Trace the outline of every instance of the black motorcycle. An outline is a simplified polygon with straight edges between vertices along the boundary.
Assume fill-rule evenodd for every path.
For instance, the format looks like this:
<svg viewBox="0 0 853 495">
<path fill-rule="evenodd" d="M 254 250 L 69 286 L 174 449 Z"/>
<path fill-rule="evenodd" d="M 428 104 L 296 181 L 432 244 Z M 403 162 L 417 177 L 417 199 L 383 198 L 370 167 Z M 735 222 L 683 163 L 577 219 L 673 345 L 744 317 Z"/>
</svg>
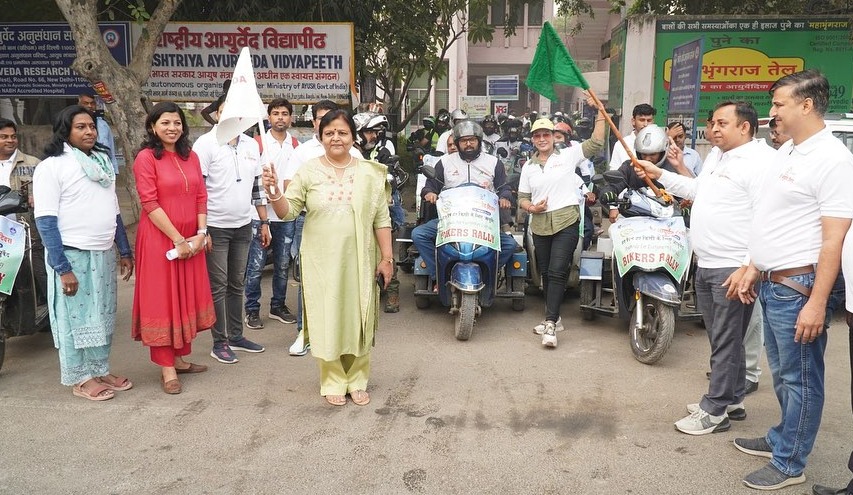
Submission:
<svg viewBox="0 0 853 495">
<path fill-rule="evenodd" d="M 25 221 L 21 221 L 26 230 L 26 245 L 23 259 L 10 294 L 0 293 L 0 369 L 3 365 L 7 337 L 11 337 L 34 334 L 40 331 L 46 331 L 50 328 L 48 307 L 45 294 L 39 294 L 36 289 L 37 283 L 37 273 L 44 273 L 43 270 L 33 271 L 33 248 L 30 230 L 35 227 L 30 225 Z M 13 191 L 7 186 L 0 186 L 0 215 L 7 215 L 17 213 L 26 213 L 29 209 L 26 188 L 21 192 Z M 47 286 L 45 280 L 41 280 L 41 287 Z"/>
</svg>

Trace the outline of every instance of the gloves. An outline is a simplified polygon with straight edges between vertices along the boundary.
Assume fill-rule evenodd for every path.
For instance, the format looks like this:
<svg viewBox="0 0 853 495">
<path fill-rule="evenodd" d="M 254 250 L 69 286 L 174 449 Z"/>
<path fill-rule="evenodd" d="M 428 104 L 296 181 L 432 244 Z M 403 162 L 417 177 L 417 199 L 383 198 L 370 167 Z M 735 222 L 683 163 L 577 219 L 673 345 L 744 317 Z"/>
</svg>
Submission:
<svg viewBox="0 0 853 495">
<path fill-rule="evenodd" d="M 602 193 L 600 199 L 601 203 L 606 204 L 614 204 L 618 201 L 618 196 L 615 192 L 611 191 L 607 191 Z"/>
</svg>

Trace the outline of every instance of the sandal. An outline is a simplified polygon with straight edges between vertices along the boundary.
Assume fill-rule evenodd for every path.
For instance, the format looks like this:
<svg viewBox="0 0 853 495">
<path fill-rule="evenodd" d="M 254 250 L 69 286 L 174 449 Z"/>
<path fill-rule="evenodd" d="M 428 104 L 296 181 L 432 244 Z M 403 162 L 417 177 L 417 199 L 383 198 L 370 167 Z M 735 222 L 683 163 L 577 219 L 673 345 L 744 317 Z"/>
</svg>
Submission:
<svg viewBox="0 0 853 495">
<path fill-rule="evenodd" d="M 96 381 L 108 389 L 114 391 L 125 391 L 131 389 L 133 386 L 132 382 L 127 378 L 112 374 L 108 374 L 104 376 L 95 378 Z"/>
<path fill-rule="evenodd" d="M 346 396 L 342 395 L 326 395 L 325 398 L 328 403 L 334 406 L 343 406 L 347 404 Z"/>
<path fill-rule="evenodd" d="M 370 401 L 370 397 L 368 393 L 364 390 L 355 390 L 357 391 L 350 392 L 350 396 L 356 405 L 363 406 L 367 405 Z"/>
<path fill-rule="evenodd" d="M 72 389 L 72 395 L 94 401 L 103 401 L 113 399 L 115 395 L 113 391 L 99 382 L 95 379 L 91 379 L 83 383 L 75 385 Z"/>
</svg>

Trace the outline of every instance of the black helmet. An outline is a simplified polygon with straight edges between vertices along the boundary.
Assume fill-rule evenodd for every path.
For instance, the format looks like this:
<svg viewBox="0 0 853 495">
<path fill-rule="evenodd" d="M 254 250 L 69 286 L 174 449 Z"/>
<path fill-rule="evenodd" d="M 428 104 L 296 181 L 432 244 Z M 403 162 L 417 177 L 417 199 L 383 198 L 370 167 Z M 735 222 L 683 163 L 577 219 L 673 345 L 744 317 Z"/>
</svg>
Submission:
<svg viewBox="0 0 853 495">
<path fill-rule="evenodd" d="M 436 125 L 435 127 L 437 131 L 442 132 L 451 128 L 451 117 L 449 112 L 445 111 L 439 113 L 436 118 Z"/>
<path fill-rule="evenodd" d="M 497 132 L 497 125 L 498 127 L 497 121 L 493 115 L 489 114 L 484 117 L 481 124 L 485 133 L 490 134 Z"/>
</svg>

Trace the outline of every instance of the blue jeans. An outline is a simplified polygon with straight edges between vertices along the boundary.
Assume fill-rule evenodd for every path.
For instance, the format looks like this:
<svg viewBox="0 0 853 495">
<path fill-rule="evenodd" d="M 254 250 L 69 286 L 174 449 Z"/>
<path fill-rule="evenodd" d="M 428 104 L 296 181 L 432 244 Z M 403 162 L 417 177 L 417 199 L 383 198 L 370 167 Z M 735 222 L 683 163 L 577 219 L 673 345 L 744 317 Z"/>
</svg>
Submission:
<svg viewBox="0 0 853 495">
<path fill-rule="evenodd" d="M 773 451 L 772 464 L 783 473 L 789 476 L 797 476 L 803 472 L 807 458 L 813 447 L 820 423 L 824 401 L 824 354 L 828 337 L 826 332 L 834 310 L 843 298 L 843 278 L 839 275 L 826 306 L 824 332 L 811 343 L 794 342 L 794 336 L 797 317 L 809 298 L 784 285 L 767 281 L 762 283 L 759 297 L 763 307 L 765 347 L 776 396 L 781 408 L 782 418 L 779 424 L 769 429 L 766 438 Z M 791 280 L 810 288 L 814 285 L 815 273 L 790 277 Z"/>
<path fill-rule="evenodd" d="M 300 215 L 294 220 L 295 228 L 294 239 L 291 248 L 291 254 L 293 259 L 296 259 L 299 255 L 299 251 L 301 243 L 305 219 L 305 215 Z M 303 318 L 302 311 L 302 284 L 300 282 L 298 287 L 297 306 L 297 331 L 301 331 Z M 300 274 L 300 281 L 301 281 L 301 272 Z"/>
<path fill-rule="evenodd" d="M 402 206 L 401 194 L 396 190 L 392 192 L 392 203 L 389 207 L 389 212 L 392 222 L 392 230 L 395 231 L 405 224 L 406 216 L 405 211 Z"/>
<path fill-rule="evenodd" d="M 295 221 L 288 222 L 270 222 L 269 226 L 272 237 L 270 247 L 273 259 L 273 268 L 272 295 L 270 303 L 270 308 L 281 308 L 285 303 L 287 288 L 287 271 L 289 266 L 291 247 L 295 233 Z M 245 288 L 245 301 L 244 305 L 246 312 L 258 312 L 260 308 L 261 286 L 262 273 L 266 263 L 267 254 L 266 249 L 263 248 L 259 234 L 260 220 L 252 220 L 251 226 L 252 232 L 252 238 L 249 248 Z"/>
<path fill-rule="evenodd" d="M 412 234 L 413 243 L 417 248 L 426 265 L 429 272 L 433 277 L 437 274 L 435 264 L 436 252 L 436 242 L 438 219 L 434 219 L 413 229 Z M 501 249 L 498 268 L 501 269 L 506 265 L 514 253 L 518 245 L 513 237 L 509 234 L 502 232 L 500 235 Z"/>
</svg>

